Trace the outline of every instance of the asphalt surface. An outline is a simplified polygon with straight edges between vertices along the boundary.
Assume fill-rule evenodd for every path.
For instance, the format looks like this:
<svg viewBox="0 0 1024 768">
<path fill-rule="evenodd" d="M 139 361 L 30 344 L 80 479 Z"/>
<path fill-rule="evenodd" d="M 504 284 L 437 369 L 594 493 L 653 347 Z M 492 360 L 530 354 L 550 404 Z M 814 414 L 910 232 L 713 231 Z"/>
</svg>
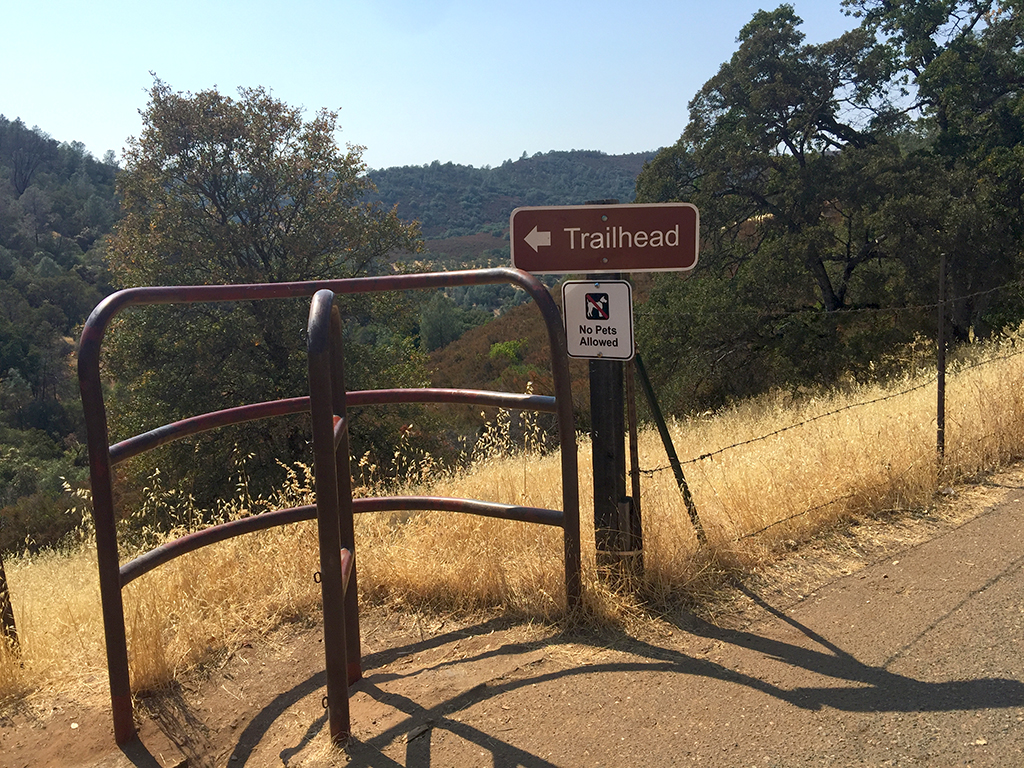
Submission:
<svg viewBox="0 0 1024 768">
<path fill-rule="evenodd" d="M 519 766 L 526 768 L 621 766 L 704 766 L 776 768 L 803 766 L 1024 766 L 1024 489 L 1019 472 L 975 518 L 917 545 L 894 550 L 853 573 L 830 580 L 786 605 L 746 587 L 747 620 L 740 629 L 725 629 L 691 618 L 648 638 L 554 634 L 548 629 L 526 638 L 499 621 L 448 630 L 436 627 L 396 642 L 394 632 L 366 630 L 364 677 L 352 693 L 353 736 L 347 757 L 324 752 L 322 647 L 314 631 L 287 648 L 237 658 L 169 717 L 160 718 L 161 732 L 144 723 L 141 748 L 107 755 L 101 766 L 416 766 Z M 284 675 L 260 685 L 252 670 Z"/>
<path fill-rule="evenodd" d="M 761 614 L 742 632 L 698 624 L 675 631 L 662 643 L 635 642 L 593 651 L 584 664 L 549 647 L 475 689 L 424 708 L 379 688 L 376 700 L 404 705 L 408 717 L 392 728 L 353 745 L 354 765 L 622 766 L 704 765 L 709 766 L 1024 766 L 1024 508 L 1022 491 L 1010 488 L 1000 502 L 966 524 L 826 585 L 782 611 L 750 590 L 746 592 Z"/>
</svg>

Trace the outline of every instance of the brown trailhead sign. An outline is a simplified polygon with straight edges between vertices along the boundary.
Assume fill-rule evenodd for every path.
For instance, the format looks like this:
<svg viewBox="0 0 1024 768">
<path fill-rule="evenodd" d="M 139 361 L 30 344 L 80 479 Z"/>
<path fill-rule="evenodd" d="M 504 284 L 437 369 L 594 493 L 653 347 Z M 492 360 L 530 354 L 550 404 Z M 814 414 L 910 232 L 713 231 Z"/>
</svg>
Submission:
<svg viewBox="0 0 1024 768">
<path fill-rule="evenodd" d="M 541 207 L 523 207 L 513 210 L 510 219 L 510 241 L 513 266 L 527 272 L 552 274 L 689 270 L 698 262 L 699 216 L 696 206 L 688 203 L 661 204 L 630 204 Z"/>
</svg>

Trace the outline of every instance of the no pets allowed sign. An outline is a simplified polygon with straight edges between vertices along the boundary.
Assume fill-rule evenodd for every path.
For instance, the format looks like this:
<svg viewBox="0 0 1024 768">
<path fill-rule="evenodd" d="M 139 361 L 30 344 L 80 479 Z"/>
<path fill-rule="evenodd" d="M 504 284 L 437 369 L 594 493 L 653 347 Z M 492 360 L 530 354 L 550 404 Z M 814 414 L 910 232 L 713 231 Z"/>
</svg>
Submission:
<svg viewBox="0 0 1024 768">
<path fill-rule="evenodd" d="M 567 344 L 567 352 L 570 357 L 595 359 L 628 360 L 634 356 L 633 319 L 631 285 L 626 281 L 566 281 L 562 286 L 563 311 Z"/>
</svg>

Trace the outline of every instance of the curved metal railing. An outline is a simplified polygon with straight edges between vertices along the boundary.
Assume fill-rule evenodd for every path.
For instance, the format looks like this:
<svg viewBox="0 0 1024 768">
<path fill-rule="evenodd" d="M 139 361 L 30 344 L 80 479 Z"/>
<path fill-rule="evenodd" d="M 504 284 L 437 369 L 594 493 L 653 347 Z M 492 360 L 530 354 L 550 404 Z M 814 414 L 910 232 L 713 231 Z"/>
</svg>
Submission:
<svg viewBox="0 0 1024 768">
<path fill-rule="evenodd" d="M 519 270 L 498 269 L 287 283 L 210 286 L 172 286 L 125 289 L 107 297 L 94 309 L 83 329 L 79 347 L 78 371 L 87 431 L 99 575 L 115 737 L 120 745 L 135 738 L 129 677 L 122 588 L 131 581 L 179 555 L 234 536 L 318 517 L 322 560 L 332 550 L 342 554 L 337 567 L 347 574 L 337 594 L 325 595 L 325 633 L 331 607 L 340 600 L 351 612 L 340 620 L 354 630 L 343 644 L 347 646 L 347 682 L 359 677 L 354 544 L 342 521 L 340 548 L 323 540 L 324 532 L 322 476 L 327 475 L 323 457 L 317 464 L 317 505 L 278 510 L 224 523 L 168 542 L 122 565 L 119 561 L 111 467 L 131 457 L 186 436 L 228 425 L 298 413 L 313 413 L 315 443 L 317 385 L 333 391 L 331 430 L 336 461 L 333 484 L 349 521 L 353 513 L 380 510 L 447 510 L 555 526 L 563 529 L 567 610 L 576 610 L 581 598 L 578 471 L 565 338 L 560 315 L 548 291 L 535 277 Z M 114 317 L 129 307 L 159 304 L 281 299 L 313 296 L 309 320 L 310 396 L 246 405 L 187 418 L 110 445 L 100 373 L 100 353 L 104 335 Z M 340 320 L 324 320 L 335 294 L 349 294 L 512 282 L 528 292 L 540 310 L 548 332 L 555 397 L 461 389 L 415 389 L 345 392 L 340 349 Z M 557 413 L 562 463 L 562 510 L 552 510 L 463 499 L 428 497 L 395 497 L 351 499 L 348 465 L 346 406 L 412 402 L 461 403 Z M 340 687 L 328 658 L 329 700 L 333 700 L 331 729 L 336 740 L 347 735 L 347 695 L 329 691 Z M 315 362 L 317 344 L 330 349 L 324 362 Z M 314 384 L 321 375 L 329 384 Z M 343 717 L 339 698 L 345 698 Z"/>
</svg>

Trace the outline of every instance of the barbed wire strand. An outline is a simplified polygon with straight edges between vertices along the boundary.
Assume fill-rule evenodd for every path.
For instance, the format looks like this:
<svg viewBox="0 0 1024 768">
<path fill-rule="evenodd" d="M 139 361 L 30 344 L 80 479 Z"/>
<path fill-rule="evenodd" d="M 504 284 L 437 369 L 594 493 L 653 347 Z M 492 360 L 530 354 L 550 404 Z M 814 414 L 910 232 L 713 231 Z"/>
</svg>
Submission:
<svg viewBox="0 0 1024 768">
<path fill-rule="evenodd" d="M 811 418 L 752 439 L 733 444 L 680 463 L 690 465 L 722 453 L 728 450 L 764 440 L 824 418 L 835 415 L 854 408 L 893 399 L 930 385 L 936 381 L 937 375 L 922 383 L 893 394 L 849 405 Z M 733 544 L 757 536 L 778 526 L 841 502 L 847 501 L 863 494 L 865 490 L 857 490 L 802 510 L 770 523 L 756 530 L 747 532 L 730 540 Z M 1024 354 L 1024 349 L 959 366 L 953 375 L 992 363 L 1006 360 Z M 970 441 L 973 445 L 977 446 L 995 437 L 995 432 L 977 437 Z M 652 469 L 639 469 L 641 474 L 652 476 L 659 472 L 671 469 L 671 465 Z M 917 465 L 918 461 L 914 461 L 896 477 L 901 477 L 907 474 Z"/>
<path fill-rule="evenodd" d="M 759 529 L 748 532 L 732 539 L 731 543 L 735 543 L 761 534 L 779 525 L 807 515 L 841 502 L 850 500 L 866 493 L 871 488 L 856 490 L 806 509 L 795 513 L 777 521 L 768 524 Z M 899 479 L 905 476 L 918 466 L 920 462 L 929 459 L 932 453 L 922 455 L 910 462 L 906 468 L 895 475 L 895 479 Z"/>
<path fill-rule="evenodd" d="M 779 310 L 772 312 L 756 312 L 757 320 L 784 318 L 802 315 L 833 320 L 856 314 L 889 314 L 912 311 L 934 311 L 940 305 L 936 302 L 926 304 L 877 307 L 845 308 L 839 311 L 828 312 L 818 308 L 804 308 L 788 310 Z M 948 305 L 969 300 L 1008 289 L 1020 289 L 1024 286 L 1018 282 L 1013 282 L 952 298 L 946 299 L 944 303 Z M 679 312 L 667 310 L 663 311 L 650 310 L 644 305 L 635 310 L 635 317 L 681 316 Z M 714 312 L 715 316 L 750 316 L 755 312 L 733 311 L 723 310 Z"/>
<path fill-rule="evenodd" d="M 734 543 L 759 535 L 777 526 L 812 513 L 843 501 L 847 501 L 865 493 L 864 489 L 855 491 L 849 493 L 800 511 L 781 519 L 768 524 L 759 529 L 744 534 L 729 540 Z M 897 479 L 905 476 L 922 461 L 930 457 L 929 453 L 912 462 L 901 472 L 896 475 Z M 998 436 L 994 433 L 989 433 L 973 439 L 971 443 L 977 445 Z"/>
<path fill-rule="evenodd" d="M 873 399 L 847 405 L 835 410 L 820 414 L 800 422 L 783 427 L 768 433 L 723 447 L 680 462 L 681 465 L 691 465 L 703 460 L 710 459 L 732 449 L 763 441 L 822 419 L 853 409 L 897 398 L 931 385 L 936 382 L 938 376 L 933 376 L 918 384 L 903 390 Z M 956 375 L 981 366 L 1013 358 L 1024 354 L 1024 349 L 1012 353 L 956 366 L 951 375 Z M 639 473 L 650 476 L 671 469 L 671 464 L 651 469 L 640 469 Z"/>
<path fill-rule="evenodd" d="M 711 459 L 729 450 L 760 442 L 809 424 L 853 409 L 886 401 L 912 393 L 935 383 L 938 378 L 937 373 L 925 381 L 895 393 L 849 405 L 773 431 L 769 433 L 708 452 L 680 463 L 680 465 L 692 465 L 707 459 Z M 890 314 L 913 311 L 933 311 L 939 308 L 939 303 L 893 307 L 851 308 L 839 313 L 829 313 L 816 309 L 802 309 L 757 314 L 757 320 L 778 319 L 802 315 L 835 320 L 851 314 Z M 773 528 L 827 507 L 853 498 L 864 491 L 853 492 L 800 511 L 733 539 L 734 543 L 759 535 Z M 988 289 L 948 299 L 946 304 L 954 304 L 1009 289 L 1021 290 L 1022 282 L 1015 281 Z M 955 366 L 952 375 L 956 375 L 976 368 L 1024 354 L 1024 349 L 1011 353 Z M 645 306 L 635 313 L 640 317 L 678 316 L 678 312 L 648 310 Z M 638 469 L 640 474 L 650 476 L 673 468 L 669 465 L 651 469 Z M 717 315 L 748 316 L 750 312 L 718 312 Z M 978 444 L 993 436 L 987 435 L 972 441 Z M 912 462 L 902 475 L 915 466 L 916 462 Z"/>
<path fill-rule="evenodd" d="M 682 465 L 694 464 L 702 460 L 711 459 L 729 450 L 766 440 L 792 430 L 848 410 L 881 402 L 899 397 L 930 385 L 935 382 L 936 376 L 929 380 L 902 391 L 870 400 L 848 405 L 838 409 L 814 416 L 803 421 L 780 428 L 769 433 L 732 444 L 681 462 Z M 671 468 L 671 465 L 648 470 L 640 469 L 641 473 L 651 475 Z"/>
</svg>

